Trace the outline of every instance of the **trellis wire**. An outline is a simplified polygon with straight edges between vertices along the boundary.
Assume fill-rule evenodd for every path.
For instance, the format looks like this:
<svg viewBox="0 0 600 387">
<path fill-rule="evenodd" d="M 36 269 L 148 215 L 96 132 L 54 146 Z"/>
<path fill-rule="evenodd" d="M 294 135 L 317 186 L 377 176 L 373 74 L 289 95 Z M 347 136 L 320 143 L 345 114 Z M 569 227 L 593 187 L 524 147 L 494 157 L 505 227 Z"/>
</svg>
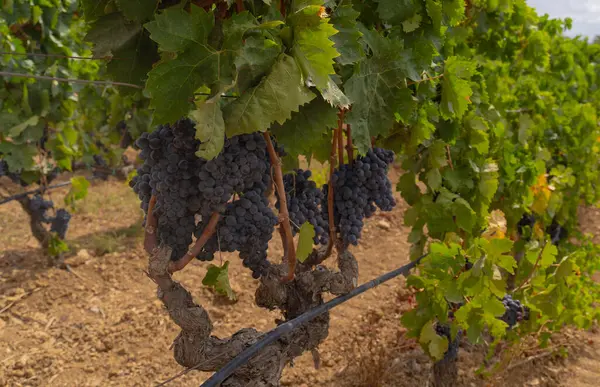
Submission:
<svg viewBox="0 0 600 387">
<path fill-rule="evenodd" d="M 31 78 L 41 80 L 47 80 L 60 82 L 73 83 L 89 84 L 99 86 L 121 86 L 134 88 L 139 89 L 143 89 L 143 87 L 141 86 L 129 83 L 108 81 L 95 81 L 78 79 L 54 77 L 21 73 L 16 73 L 10 72 L 0 71 L 0 76 L 11 77 Z"/>
<path fill-rule="evenodd" d="M 71 180 L 64 182 L 55 184 L 44 187 L 40 187 L 36 189 L 16 194 L 0 200 L 0 205 L 7 203 L 11 201 L 20 199 L 29 195 L 43 192 L 47 190 L 52 189 L 63 187 L 72 184 Z M 84 177 L 89 181 L 93 180 L 99 177 L 93 176 L 88 177 Z"/>
</svg>

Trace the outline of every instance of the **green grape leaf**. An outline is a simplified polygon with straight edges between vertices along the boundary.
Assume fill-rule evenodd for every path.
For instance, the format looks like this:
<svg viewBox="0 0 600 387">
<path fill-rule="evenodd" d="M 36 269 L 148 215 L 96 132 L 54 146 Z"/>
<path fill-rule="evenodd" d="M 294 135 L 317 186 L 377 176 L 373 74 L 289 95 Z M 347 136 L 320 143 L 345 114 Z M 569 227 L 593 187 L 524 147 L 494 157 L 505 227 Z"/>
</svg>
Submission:
<svg viewBox="0 0 600 387">
<path fill-rule="evenodd" d="M 158 4 L 159 0 L 114 0 L 121 11 L 127 19 L 134 21 L 141 22 L 149 19 L 153 16 Z"/>
<path fill-rule="evenodd" d="M 272 67 L 282 50 L 281 45 L 275 41 L 262 36 L 249 36 L 246 40 L 244 45 L 235 61 L 238 77 L 237 83 L 238 89 L 242 92 L 249 88 L 257 85 L 261 79 Z"/>
<path fill-rule="evenodd" d="M 426 10 L 428 15 L 431 19 L 434 27 L 434 30 L 439 33 L 442 26 L 443 20 L 443 12 L 442 7 L 441 0 L 426 0 Z"/>
<path fill-rule="evenodd" d="M 191 6 L 191 13 L 179 8 L 169 8 L 156 16 L 154 20 L 143 25 L 150 33 L 151 39 L 158 43 L 161 51 L 178 52 L 182 51 L 191 45 L 195 45 L 204 50 L 209 52 L 213 50 L 207 43 L 208 37 L 214 26 L 214 18 L 212 12 L 208 13 L 198 6 Z"/>
<path fill-rule="evenodd" d="M 502 302 L 502 301 L 495 297 L 491 297 L 487 299 L 486 298 L 486 302 L 483 305 L 483 310 L 488 313 L 489 313 L 495 317 L 498 317 L 502 316 L 505 312 L 505 308 Z"/>
<path fill-rule="evenodd" d="M 357 65 L 354 73 L 344 86 L 347 95 L 353 103 L 352 109 L 347 116 L 347 123 L 352 124 L 353 134 L 353 139 L 360 153 L 364 154 L 371 147 L 371 136 L 388 135 L 395 122 L 395 114 L 401 109 L 406 116 L 406 106 L 411 106 L 412 94 L 406 87 L 406 78 L 418 77 L 418 73 L 412 66 L 412 55 L 410 51 L 402 49 L 401 42 L 385 38 L 374 32 L 369 31 L 365 33 L 365 38 L 374 51 L 373 56 Z"/>
<path fill-rule="evenodd" d="M 139 34 L 137 37 L 126 45 L 112 52 L 116 59 L 111 60 L 107 65 L 107 71 L 115 81 L 124 82 L 139 85 L 143 85 L 146 80 L 148 72 L 152 69 L 152 64 L 159 59 L 155 43 L 145 34 Z M 126 88 L 120 88 L 121 95 L 136 89 Z"/>
<path fill-rule="evenodd" d="M 470 234 L 476 222 L 476 214 L 467 201 L 461 198 L 459 198 L 454 201 L 453 206 L 453 212 L 456 219 L 456 225 Z"/>
<path fill-rule="evenodd" d="M 299 262 L 304 262 L 308 257 L 312 251 L 314 242 L 313 239 L 315 235 L 315 230 L 313 225 L 306 221 L 299 229 L 299 237 L 297 247 L 296 256 Z"/>
<path fill-rule="evenodd" d="M 432 190 L 437 190 L 441 187 L 442 181 L 442 177 L 440 172 L 439 169 L 435 168 L 430 170 L 426 173 L 426 177 L 427 183 Z"/>
<path fill-rule="evenodd" d="M 230 300 L 234 301 L 238 298 L 235 293 L 231 287 L 229 280 L 228 272 L 229 262 L 227 261 L 221 266 L 217 266 L 213 264 L 209 265 L 205 276 L 202 281 L 202 284 L 211 288 L 217 293 L 228 297 Z"/>
<path fill-rule="evenodd" d="M 532 127 L 536 124 L 532 119 L 529 114 L 522 114 L 519 119 L 519 123 L 518 138 L 519 142 L 523 145 L 526 145 L 532 132 Z"/>
<path fill-rule="evenodd" d="M 102 57 L 110 55 L 115 55 L 115 52 L 121 48 L 130 45 L 131 41 L 136 41 L 139 35 L 142 30 L 142 26 L 138 23 L 129 22 L 124 18 L 122 14 L 117 12 L 102 17 L 97 20 L 84 38 L 94 44 L 93 49 L 95 55 Z"/>
<path fill-rule="evenodd" d="M 11 172 L 17 172 L 21 170 L 27 170 L 32 168 L 35 164 L 34 158 L 37 154 L 37 148 L 33 145 L 18 145 L 5 141 L 0 143 L 0 153 L 2 157 L 8 164 Z"/>
<path fill-rule="evenodd" d="M 443 173 L 443 178 L 449 188 L 453 191 L 458 191 L 461 189 L 465 189 L 470 190 L 474 187 L 474 183 L 471 177 L 468 169 L 464 168 L 456 168 L 454 169 L 445 169 Z"/>
<path fill-rule="evenodd" d="M 554 245 L 550 243 L 546 243 L 546 244 L 543 249 L 540 262 L 540 267 L 545 268 L 546 268 L 554 264 L 556 258 L 558 253 L 557 247 Z"/>
<path fill-rule="evenodd" d="M 293 58 L 282 53 L 268 75 L 255 87 L 247 91 L 239 98 L 225 107 L 224 112 L 226 131 L 228 136 L 245 133 L 268 130 L 273 122 L 283 123 L 291 117 L 291 112 L 299 112 L 299 107 L 311 101 L 316 96 L 306 88 L 302 82 L 302 74 Z"/>
<path fill-rule="evenodd" d="M 271 133 L 276 137 L 278 142 L 285 147 L 286 152 L 294 157 L 301 155 L 309 155 L 322 142 L 328 140 L 328 137 L 323 135 L 328 129 L 337 127 L 338 110 L 330 105 L 319 96 L 307 104 L 300 107 L 298 112 L 293 112 L 291 118 L 284 123 L 283 125 L 276 123 L 271 126 Z"/>
<path fill-rule="evenodd" d="M 338 63 L 342 65 L 352 64 L 364 58 L 365 54 L 359 40 L 362 35 L 356 26 L 358 17 L 361 16 L 359 12 L 353 9 L 352 5 L 340 3 L 335 9 L 330 17 L 330 21 L 338 32 L 330 38 L 335 44 L 335 48 L 340 55 L 335 58 Z"/>
<path fill-rule="evenodd" d="M 382 20 L 388 21 L 394 24 L 399 24 L 414 16 L 421 8 L 420 2 L 416 0 L 375 0 L 378 4 L 377 11 Z"/>
<path fill-rule="evenodd" d="M 443 8 L 443 13 L 448 19 L 449 24 L 453 25 L 459 22 L 464 18 L 465 14 L 465 2 L 462 0 L 442 0 Z"/>
<path fill-rule="evenodd" d="M 69 248 L 66 242 L 60 239 L 56 233 L 52 233 L 49 240 L 48 249 L 48 254 L 53 257 L 56 257 L 60 255 L 69 251 Z"/>
<path fill-rule="evenodd" d="M 71 183 L 70 189 L 64 199 L 64 203 L 73 209 L 75 202 L 81 200 L 87 196 L 90 183 L 85 177 L 74 177 L 70 179 Z"/>
<path fill-rule="evenodd" d="M 404 32 L 409 33 L 414 31 L 420 27 L 422 19 L 422 15 L 416 14 L 410 18 L 402 22 L 402 25 Z"/>
<path fill-rule="evenodd" d="M 495 194 L 498 189 L 499 181 L 497 172 L 490 172 L 486 173 L 481 173 L 480 180 L 478 184 L 478 188 L 480 192 L 486 199 L 491 200 Z"/>
<path fill-rule="evenodd" d="M 31 126 L 35 126 L 38 125 L 39 121 L 39 116 L 35 115 L 34 115 L 30 117 L 30 118 L 23 122 L 8 129 L 8 136 L 14 138 L 19 136 L 26 129 Z"/>
<path fill-rule="evenodd" d="M 83 10 L 85 19 L 88 23 L 92 22 L 96 20 L 105 14 L 105 8 L 111 0 L 81 0 L 80 3 Z"/>
<path fill-rule="evenodd" d="M 294 40 L 292 49 L 292 53 L 298 62 L 305 76 L 313 82 L 320 91 L 328 88 L 329 76 L 336 73 L 333 67 L 334 59 L 340 55 L 334 47 L 334 41 L 329 39 L 338 32 L 333 25 L 329 23 L 328 19 L 317 18 L 315 23 L 315 16 L 310 14 L 305 14 L 302 10 L 291 16 L 294 23 Z"/>
<path fill-rule="evenodd" d="M 460 118 L 466 113 L 470 101 L 470 97 L 473 92 L 469 80 L 475 73 L 475 64 L 471 61 L 461 60 L 456 57 L 451 57 L 446 60 L 444 72 L 444 76 L 442 82 L 442 99 L 440 105 L 440 111 L 444 119 L 450 119 L 455 117 Z"/>
<path fill-rule="evenodd" d="M 434 328 L 434 321 L 431 321 L 423 325 L 422 329 L 420 334 L 419 341 L 428 351 L 431 357 L 437 360 L 443 359 L 444 354 L 448 348 L 448 340 L 444 337 L 437 334 Z"/>
<path fill-rule="evenodd" d="M 421 195 L 421 192 L 419 188 L 416 184 L 416 177 L 414 173 L 410 172 L 405 172 L 400 178 L 397 186 L 397 190 L 400 191 L 402 196 L 407 203 L 412 207 L 418 201 Z"/>
<path fill-rule="evenodd" d="M 205 12 L 202 8 L 192 5 L 190 14 L 180 9 L 170 9 L 164 12 L 161 18 L 146 24 L 146 28 L 150 31 L 152 39 L 159 43 L 159 49 L 170 51 L 183 51 L 173 59 L 160 62 L 149 72 L 146 87 L 147 92 L 151 95 L 150 107 L 154 109 L 154 119 L 155 123 L 174 122 L 188 113 L 191 107 L 191 101 L 194 91 L 204 85 L 211 85 L 229 78 L 232 74 L 221 73 L 220 60 L 221 52 L 211 47 L 208 43 L 208 38 L 214 25 L 214 17 L 212 13 Z"/>
<path fill-rule="evenodd" d="M 189 113 L 189 117 L 196 122 L 196 131 L 195 138 L 201 141 L 199 149 L 196 153 L 196 156 L 209 160 L 217 156 L 223 148 L 225 136 L 225 126 L 222 113 L 218 99 L 215 101 L 208 101 L 197 104 L 197 108 Z"/>
</svg>

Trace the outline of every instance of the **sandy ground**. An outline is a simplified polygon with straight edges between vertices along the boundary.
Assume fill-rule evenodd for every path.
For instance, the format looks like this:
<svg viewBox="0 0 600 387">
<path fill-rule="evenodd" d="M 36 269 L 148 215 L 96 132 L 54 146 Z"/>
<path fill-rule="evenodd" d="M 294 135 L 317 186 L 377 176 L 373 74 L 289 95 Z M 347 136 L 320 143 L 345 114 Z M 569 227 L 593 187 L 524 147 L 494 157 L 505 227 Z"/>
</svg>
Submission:
<svg viewBox="0 0 600 387">
<path fill-rule="evenodd" d="M 146 258 L 141 245 L 140 213 L 136 197 L 124 182 L 96 182 L 72 218 L 68 239 L 73 251 L 67 260 L 72 272 L 47 266 L 45 257 L 30 234 L 26 216 L 16 201 L 0 207 L 0 386 L 151 386 L 183 370 L 173 359 L 170 346 L 178 331 L 157 299 L 155 286 L 144 274 Z M 410 308 L 412 296 L 404 287 L 404 280 L 398 278 L 344 304 L 332 312 L 329 339 L 320 347 L 321 367 L 315 370 L 312 355 L 306 353 L 285 369 L 282 386 L 425 386 L 429 373 L 430 363 L 414 340 L 406 338 L 399 322 L 400 315 Z M 556 337 L 556 344 L 577 342 L 566 358 L 532 347 L 522 349 L 512 360 L 510 370 L 486 379 L 474 373 L 483 362 L 482 349 L 464 344 L 460 356 L 460 385 L 469 386 L 596 386 L 600 385 L 600 335 L 588 332 L 567 332 Z M 175 277 L 194 293 L 197 302 L 205 306 L 213 320 L 215 336 L 225 336 L 249 325 L 263 331 L 273 327 L 277 312 L 268 312 L 254 305 L 253 296 L 257 283 L 243 267 L 237 255 L 223 254 L 220 260 L 230 260 L 230 280 L 239 297 L 235 304 L 215 295 L 200 283 L 206 271 L 206 263 L 195 262 Z M 405 205 L 401 200 L 393 212 L 374 216 L 366 224 L 361 245 L 353 249 L 360 266 L 360 283 L 365 282 L 407 262 L 407 230 L 401 221 Z M 198 386 L 209 374 L 192 372 L 168 384 L 172 386 Z M 592 232 L 600 234 L 600 218 L 586 211 L 585 221 Z M 273 260 L 282 255 L 279 240 L 274 238 L 270 251 Z M 67 189 L 52 192 L 55 203 L 60 204 Z"/>
</svg>

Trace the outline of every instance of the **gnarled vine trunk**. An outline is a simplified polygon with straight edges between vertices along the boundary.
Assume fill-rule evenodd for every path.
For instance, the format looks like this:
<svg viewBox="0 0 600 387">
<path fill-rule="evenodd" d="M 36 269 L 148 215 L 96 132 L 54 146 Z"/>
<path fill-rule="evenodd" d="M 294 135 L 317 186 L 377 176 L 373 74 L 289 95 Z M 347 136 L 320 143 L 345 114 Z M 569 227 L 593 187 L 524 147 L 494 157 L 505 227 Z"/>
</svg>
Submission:
<svg viewBox="0 0 600 387">
<path fill-rule="evenodd" d="M 432 380 L 433 387 L 454 387 L 458 385 L 458 355 L 460 340 L 462 335 L 459 331 L 453 341 L 449 341 L 449 345 L 443 359 L 435 363 L 433 367 L 433 382 Z"/>
<path fill-rule="evenodd" d="M 158 297 L 164 304 L 172 320 L 180 327 L 181 331 L 174 342 L 174 358 L 182 366 L 203 371 L 217 371 L 246 348 L 256 342 L 263 333 L 251 328 L 244 328 L 227 338 L 219 338 L 211 335 L 213 326 L 207 312 L 202 306 L 195 303 L 190 293 L 180 284 L 173 280 L 168 270 L 171 251 L 169 247 L 161 246 L 153 251 L 149 260 L 149 276 L 158 284 Z M 285 319 L 289 320 L 323 303 L 322 293 L 327 292 L 336 295 L 348 293 L 356 286 L 358 277 L 358 265 L 353 255 L 347 251 L 340 253 L 338 259 L 338 271 L 334 271 L 318 265 L 327 257 L 325 249 L 315 249 L 306 262 L 297 266 L 295 272 L 295 279 L 289 282 L 282 282 L 281 278 L 287 274 L 287 265 L 273 265 L 266 275 L 262 277 L 255 295 L 257 305 L 269 309 L 280 308 Z M 329 314 L 325 313 L 281 338 L 264 349 L 222 383 L 223 386 L 278 386 L 285 365 L 305 351 L 315 349 L 328 336 Z"/>
<path fill-rule="evenodd" d="M 35 212 L 31 210 L 30 205 L 30 197 L 25 196 L 17 199 L 24 211 L 28 214 L 29 218 L 30 226 L 32 234 L 40 244 L 43 249 L 47 249 L 49 245 L 50 241 L 50 233 L 43 225 L 41 220 Z"/>
</svg>

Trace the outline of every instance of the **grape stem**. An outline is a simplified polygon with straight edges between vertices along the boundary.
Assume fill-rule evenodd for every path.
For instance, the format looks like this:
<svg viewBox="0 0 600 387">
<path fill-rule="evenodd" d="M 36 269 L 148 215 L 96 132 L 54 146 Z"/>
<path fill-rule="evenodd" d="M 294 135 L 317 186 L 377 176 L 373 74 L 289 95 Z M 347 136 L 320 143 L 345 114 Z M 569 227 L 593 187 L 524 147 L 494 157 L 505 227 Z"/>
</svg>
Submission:
<svg viewBox="0 0 600 387">
<path fill-rule="evenodd" d="M 343 140 L 343 134 L 344 110 L 342 109 L 341 108 L 338 114 L 338 127 L 336 131 L 337 138 L 338 154 L 338 161 L 340 166 L 344 164 L 344 155 L 343 151 L 344 147 Z"/>
<path fill-rule="evenodd" d="M 145 229 L 144 248 L 150 255 L 157 246 L 156 228 L 157 224 L 157 220 L 154 214 L 154 208 L 157 200 L 156 196 L 152 195 L 149 202 L 148 207 Z"/>
<path fill-rule="evenodd" d="M 274 185 L 280 201 L 280 206 L 279 221 L 285 234 L 284 253 L 287 247 L 287 256 L 289 268 L 288 275 L 283 279 L 286 281 L 290 281 L 294 279 L 295 268 L 296 264 L 296 254 L 294 246 L 293 236 L 290 224 L 289 217 L 286 195 L 283 180 L 283 175 L 281 167 L 281 161 L 274 148 L 268 131 L 263 133 L 270 159 L 274 172 Z"/>
<path fill-rule="evenodd" d="M 334 189 L 332 179 L 334 172 L 336 161 L 336 153 L 337 135 L 335 131 L 334 131 L 331 150 L 329 164 L 330 162 L 330 167 L 328 181 L 328 201 L 327 199 L 328 207 L 329 233 L 330 234 L 329 241 L 327 248 L 326 256 L 330 255 L 332 251 L 336 234 L 336 231 L 334 215 Z"/>
<path fill-rule="evenodd" d="M 199 238 L 198 238 L 194 244 L 182 258 L 176 261 L 170 262 L 169 267 L 169 272 L 172 273 L 179 271 L 185 268 L 193 259 L 196 256 L 201 252 L 203 247 L 214 234 L 216 230 L 217 225 L 220 219 L 220 212 L 214 212 L 211 216 L 207 224 Z"/>
<path fill-rule="evenodd" d="M 544 251 L 545 246 L 546 245 L 542 246 L 539 253 L 533 268 L 530 272 L 528 276 L 523 282 L 523 283 L 514 290 L 512 291 L 512 295 L 513 294 L 520 290 L 527 285 L 532 278 L 534 273 L 535 273 L 539 264 L 541 260 L 543 251 Z"/>
<path fill-rule="evenodd" d="M 352 164 L 354 159 L 353 154 L 353 145 L 351 131 L 351 126 L 350 124 L 346 124 L 346 130 L 347 140 L 346 149 L 348 157 L 348 164 Z"/>
<path fill-rule="evenodd" d="M 421 83 L 426 81 L 430 81 L 442 78 L 444 77 L 444 74 L 440 74 L 442 75 L 439 75 L 422 79 L 417 81 L 409 81 L 408 80 L 407 85 L 412 85 Z"/>
<path fill-rule="evenodd" d="M 446 149 L 448 164 L 451 170 L 454 170 L 453 162 L 451 157 L 450 146 L 448 145 L 446 145 Z"/>
</svg>

